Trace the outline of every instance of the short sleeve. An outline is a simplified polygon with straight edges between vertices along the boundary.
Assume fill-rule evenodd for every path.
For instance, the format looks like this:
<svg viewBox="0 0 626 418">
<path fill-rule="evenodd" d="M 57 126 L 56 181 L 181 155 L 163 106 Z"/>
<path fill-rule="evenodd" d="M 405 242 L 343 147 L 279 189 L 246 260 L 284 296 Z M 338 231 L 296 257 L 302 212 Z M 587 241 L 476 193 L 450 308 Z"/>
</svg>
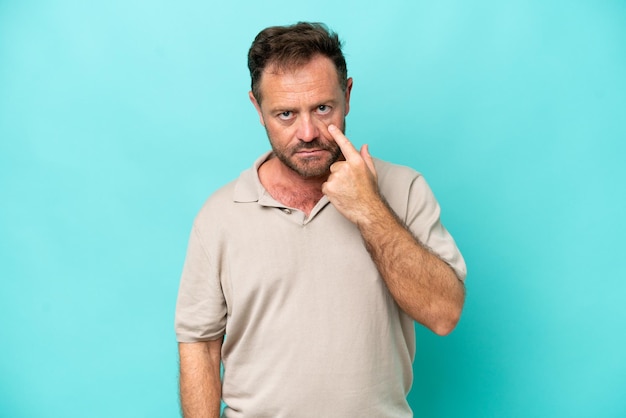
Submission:
<svg viewBox="0 0 626 418">
<path fill-rule="evenodd" d="M 440 221 L 440 207 L 434 195 L 423 176 L 418 174 L 414 179 L 411 184 L 409 192 L 405 222 L 408 227 L 419 241 L 427 247 L 449 265 L 453 269 L 460 280 L 464 281 L 467 274 L 467 270 L 465 262 L 453 238 Z"/>
<path fill-rule="evenodd" d="M 186 257 L 181 278 L 176 308 L 175 323 L 175 329 L 178 342 L 192 342 L 205 341 L 217 339 L 225 334 L 227 308 L 220 280 L 220 273 L 216 267 L 218 263 L 212 262 L 203 241 L 202 233 L 195 223 L 190 235 Z"/>
</svg>

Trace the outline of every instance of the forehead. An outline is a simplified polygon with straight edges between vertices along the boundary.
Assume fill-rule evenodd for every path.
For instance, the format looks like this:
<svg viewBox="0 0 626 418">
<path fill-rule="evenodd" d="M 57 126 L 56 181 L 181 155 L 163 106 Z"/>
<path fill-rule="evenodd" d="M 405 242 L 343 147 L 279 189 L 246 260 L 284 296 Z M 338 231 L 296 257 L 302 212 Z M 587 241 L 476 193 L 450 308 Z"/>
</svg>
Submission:
<svg viewBox="0 0 626 418">
<path fill-rule="evenodd" d="M 308 97 L 312 99 L 321 96 L 333 96 L 341 93 L 338 75 L 334 63 L 328 58 L 318 55 L 305 64 L 297 66 L 285 68 L 274 65 L 268 66 L 263 72 L 260 82 L 260 89 L 264 101 L 284 100 L 288 98 L 292 100 L 301 100 Z"/>
</svg>

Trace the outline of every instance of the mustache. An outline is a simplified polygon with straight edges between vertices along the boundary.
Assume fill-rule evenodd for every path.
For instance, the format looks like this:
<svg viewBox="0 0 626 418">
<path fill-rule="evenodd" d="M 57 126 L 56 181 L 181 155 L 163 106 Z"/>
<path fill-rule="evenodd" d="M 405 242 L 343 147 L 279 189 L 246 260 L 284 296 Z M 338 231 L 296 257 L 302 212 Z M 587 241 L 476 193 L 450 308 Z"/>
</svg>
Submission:
<svg viewBox="0 0 626 418">
<path fill-rule="evenodd" d="M 292 149 L 293 152 L 297 152 L 302 150 L 319 149 L 330 151 L 334 151 L 337 149 L 337 145 L 333 143 L 323 142 L 319 139 L 315 139 L 309 142 L 303 142 L 299 144 Z"/>
</svg>

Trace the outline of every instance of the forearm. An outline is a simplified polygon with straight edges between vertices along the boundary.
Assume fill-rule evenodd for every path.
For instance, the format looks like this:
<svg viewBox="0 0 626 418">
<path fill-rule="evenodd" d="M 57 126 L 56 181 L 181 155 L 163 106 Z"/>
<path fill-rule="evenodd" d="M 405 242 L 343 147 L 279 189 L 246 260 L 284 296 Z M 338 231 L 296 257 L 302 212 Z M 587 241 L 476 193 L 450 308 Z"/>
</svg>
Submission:
<svg viewBox="0 0 626 418">
<path fill-rule="evenodd" d="M 220 368 L 222 339 L 214 341 L 191 343 L 179 343 L 180 367 L 180 389 L 181 409 L 185 418 L 219 418 L 220 412 L 221 392 Z"/>
<path fill-rule="evenodd" d="M 400 307 L 414 319 L 438 334 L 444 335 L 452 331 L 458 321 L 464 301 L 464 286 L 449 266 L 417 241 L 389 207 L 379 193 L 376 167 L 366 144 L 358 151 L 335 125 L 328 125 L 329 132 L 341 149 L 346 161 L 337 161 L 330 168 L 331 173 L 322 187 L 322 191 L 344 217 L 357 225 L 362 235 L 368 250 L 391 294 Z"/>
<path fill-rule="evenodd" d="M 464 285 L 456 276 L 452 268 L 417 240 L 395 215 L 383 200 L 372 206 L 368 214 L 357 223 L 363 237 L 366 247 L 385 282 L 389 291 L 400 307 L 415 320 L 440 335 L 445 335 L 453 330 L 459 320 L 464 301 L 465 293 Z"/>
</svg>

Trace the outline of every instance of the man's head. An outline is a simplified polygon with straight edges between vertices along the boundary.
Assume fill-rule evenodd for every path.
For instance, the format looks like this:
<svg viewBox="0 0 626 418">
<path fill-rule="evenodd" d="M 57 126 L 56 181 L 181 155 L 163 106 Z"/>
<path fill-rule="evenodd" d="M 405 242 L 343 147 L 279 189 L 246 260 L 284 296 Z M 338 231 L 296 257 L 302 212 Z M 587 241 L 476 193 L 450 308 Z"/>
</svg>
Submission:
<svg viewBox="0 0 626 418">
<path fill-rule="evenodd" d="M 329 174 L 330 166 L 341 157 L 341 151 L 328 131 L 328 125 L 333 124 L 345 130 L 345 117 L 348 113 L 352 79 L 347 77 L 345 62 L 337 36 L 320 24 L 300 23 L 292 26 L 268 28 L 262 31 L 255 40 L 249 52 L 249 63 L 252 79 L 252 89 L 249 96 L 259 115 L 261 123 L 265 128 L 275 156 L 282 165 L 302 178 L 324 178 Z"/>
<path fill-rule="evenodd" d="M 314 57 L 318 55 L 324 56 L 331 60 L 335 65 L 340 86 L 344 92 L 347 87 L 347 68 L 346 63 L 337 34 L 331 31 L 322 23 L 301 22 L 290 26 L 277 26 L 266 28 L 257 35 L 248 53 L 248 66 L 251 77 L 251 91 L 259 104 L 262 100 L 262 92 L 260 86 L 264 70 L 271 68 L 281 71 L 293 69 L 308 63 Z"/>
</svg>

